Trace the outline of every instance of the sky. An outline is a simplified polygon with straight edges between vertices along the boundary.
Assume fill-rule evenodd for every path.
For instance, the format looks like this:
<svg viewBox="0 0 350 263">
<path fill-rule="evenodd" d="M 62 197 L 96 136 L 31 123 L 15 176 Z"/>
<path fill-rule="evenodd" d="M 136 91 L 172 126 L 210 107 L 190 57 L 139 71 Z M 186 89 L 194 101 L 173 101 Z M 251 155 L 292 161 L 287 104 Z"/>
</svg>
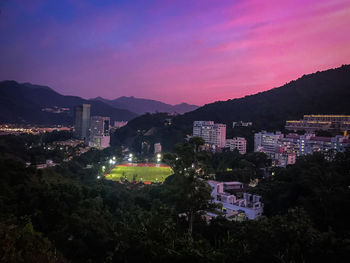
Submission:
<svg viewBox="0 0 350 263">
<path fill-rule="evenodd" d="M 46 85 L 65 95 L 77 95 L 85 98 L 102 97 L 112 99 L 122 96 L 132 96 L 159 100 L 173 104 L 184 102 L 201 105 L 219 100 L 225 100 L 244 96 L 277 87 L 306 74 L 350 64 L 350 0 L 344 0 L 229 0 L 57 0 L 0 0 L 0 80 L 12 79 L 21 82 Z"/>
</svg>

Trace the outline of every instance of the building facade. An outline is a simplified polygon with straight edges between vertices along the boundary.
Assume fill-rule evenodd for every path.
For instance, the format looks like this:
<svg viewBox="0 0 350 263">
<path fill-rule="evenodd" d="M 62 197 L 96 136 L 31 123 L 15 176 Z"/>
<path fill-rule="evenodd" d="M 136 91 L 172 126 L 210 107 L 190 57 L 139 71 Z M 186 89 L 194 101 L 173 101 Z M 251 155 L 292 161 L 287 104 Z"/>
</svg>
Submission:
<svg viewBox="0 0 350 263">
<path fill-rule="evenodd" d="M 226 139 L 226 147 L 230 148 L 230 151 L 234 151 L 232 150 L 237 149 L 241 155 L 246 153 L 247 142 L 245 138 L 241 137 L 235 137 L 232 139 Z"/>
<path fill-rule="evenodd" d="M 228 193 L 225 191 L 230 190 L 240 191 L 243 192 L 243 184 L 239 182 L 227 182 L 207 181 L 212 188 L 211 195 L 213 199 L 213 202 L 221 204 L 223 209 L 224 213 L 228 215 L 234 214 L 239 211 L 243 211 L 248 219 L 256 219 L 262 215 L 263 211 L 263 205 L 261 201 L 261 196 L 249 194 L 244 192 L 242 198 L 238 198 L 237 195 Z"/>
<path fill-rule="evenodd" d="M 89 137 L 90 117 L 90 113 L 91 105 L 89 104 L 81 104 L 83 105 L 76 106 L 74 110 L 74 121 L 75 119 L 74 128 L 74 134 L 75 138 L 87 141 Z"/>
<path fill-rule="evenodd" d="M 274 133 L 263 131 L 262 132 L 256 133 L 254 136 L 254 151 L 257 152 L 262 152 L 266 153 L 273 160 L 276 148 L 276 147 L 281 146 L 280 141 L 283 137 L 282 133 L 278 131 Z"/>
<path fill-rule="evenodd" d="M 232 124 L 232 128 L 239 127 L 248 127 L 252 126 L 253 123 L 251 122 L 247 122 L 240 121 L 236 122 L 233 122 Z"/>
<path fill-rule="evenodd" d="M 256 134 L 254 144 L 255 144 L 254 151 L 266 153 L 272 161 L 273 165 L 286 167 L 286 165 L 295 163 L 297 157 L 310 154 L 317 152 L 329 153 L 333 151 L 336 152 L 344 152 L 348 148 L 350 148 L 350 143 L 349 136 L 345 135 L 343 136 L 339 135 L 332 137 L 319 137 L 312 133 L 308 133 L 303 135 L 291 134 L 284 135 L 280 133 L 268 133 L 264 131 Z"/>
<path fill-rule="evenodd" d="M 226 125 L 217 123 L 216 124 L 212 121 L 194 121 L 193 126 L 193 136 L 195 137 L 197 136 L 203 138 L 206 144 L 210 145 L 211 147 L 218 148 L 222 148 L 226 146 Z"/>
<path fill-rule="evenodd" d="M 91 117 L 89 146 L 99 148 L 106 148 L 110 146 L 110 117 L 94 116 Z"/>
<path fill-rule="evenodd" d="M 314 132 L 318 130 L 322 130 L 332 132 L 346 131 L 350 130 L 350 115 L 304 115 L 303 120 L 290 120 L 286 121 L 285 129 L 295 131 L 305 130 L 307 132 Z"/>
</svg>

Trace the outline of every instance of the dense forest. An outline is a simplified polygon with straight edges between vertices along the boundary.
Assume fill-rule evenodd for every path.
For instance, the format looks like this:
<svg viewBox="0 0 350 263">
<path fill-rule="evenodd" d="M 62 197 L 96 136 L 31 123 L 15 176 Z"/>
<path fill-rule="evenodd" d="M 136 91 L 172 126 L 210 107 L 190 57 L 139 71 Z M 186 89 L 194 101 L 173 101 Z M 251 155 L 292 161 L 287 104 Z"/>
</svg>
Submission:
<svg viewBox="0 0 350 263">
<path fill-rule="evenodd" d="M 167 116 L 164 114 L 143 115 L 130 121 L 129 124 L 116 132 L 114 142 L 116 145 L 121 142 L 128 144 L 137 150 L 141 147 L 139 141 L 146 141 L 150 143 L 161 142 L 164 146 L 166 150 L 171 150 L 174 143 L 181 142 L 187 134 L 191 134 L 193 121 L 198 120 L 212 120 L 218 123 L 223 123 L 227 125 L 228 129 L 228 139 L 232 136 L 242 136 L 248 138 L 248 146 L 252 147 L 252 133 L 263 129 L 272 131 L 277 130 L 283 130 L 286 120 L 301 119 L 304 114 L 350 114 L 349 102 L 350 100 L 350 65 L 345 65 L 338 68 L 312 74 L 305 75 L 298 79 L 290 82 L 281 87 L 241 98 L 208 104 L 193 111 L 175 117 Z M 232 121 L 253 121 L 253 127 L 244 129 L 240 128 L 232 129 Z M 171 125 L 164 125 L 166 118 L 172 118 Z"/>
<path fill-rule="evenodd" d="M 265 155 L 260 153 L 240 155 L 236 152 L 210 153 L 197 151 L 199 143 L 194 140 L 175 146 L 175 152 L 164 155 L 164 160 L 173 167 L 174 173 L 162 184 L 146 185 L 134 183 L 120 183 L 97 178 L 105 161 L 113 154 L 120 158 L 120 148 L 109 148 L 102 151 L 92 150 L 58 166 L 42 170 L 24 166 L 28 148 L 24 145 L 14 148 L 10 146 L 28 143 L 29 139 L 19 136 L 3 141 L 0 156 L 0 262 L 7 262 L 344 262 L 350 251 L 349 209 L 350 205 L 350 152 L 337 154 L 332 160 L 320 154 L 300 158 L 294 166 L 276 169 L 273 176 L 265 177 L 261 169 L 269 165 Z M 203 179 L 207 177 L 220 180 L 241 180 L 247 182 L 259 178 L 259 185 L 247 190 L 261 194 L 265 205 L 265 214 L 260 220 L 237 222 L 218 217 L 207 223 L 202 216 L 205 210 L 212 209 L 210 201 L 210 189 Z M 20 157 L 16 159 L 10 158 L 14 154 Z M 191 169 L 192 163 L 196 169 Z"/>
</svg>

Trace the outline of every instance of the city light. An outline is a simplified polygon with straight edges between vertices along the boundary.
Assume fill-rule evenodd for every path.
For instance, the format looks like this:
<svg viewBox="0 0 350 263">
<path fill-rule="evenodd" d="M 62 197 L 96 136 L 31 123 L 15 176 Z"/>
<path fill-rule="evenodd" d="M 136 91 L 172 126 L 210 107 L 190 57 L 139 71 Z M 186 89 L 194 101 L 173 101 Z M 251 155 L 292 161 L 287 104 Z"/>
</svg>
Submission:
<svg viewBox="0 0 350 263">
<path fill-rule="evenodd" d="M 132 158 L 133 156 L 133 154 L 129 154 L 129 157 Z"/>
<path fill-rule="evenodd" d="M 102 166 L 102 172 L 104 172 L 106 167 L 104 166 Z"/>
<path fill-rule="evenodd" d="M 97 179 L 100 179 L 102 177 L 98 176 L 97 175 Z"/>
<path fill-rule="evenodd" d="M 116 157 L 114 155 L 112 159 L 115 160 L 116 160 Z"/>
<path fill-rule="evenodd" d="M 161 154 L 159 152 L 157 155 L 158 160 L 160 157 L 161 159 Z"/>
</svg>

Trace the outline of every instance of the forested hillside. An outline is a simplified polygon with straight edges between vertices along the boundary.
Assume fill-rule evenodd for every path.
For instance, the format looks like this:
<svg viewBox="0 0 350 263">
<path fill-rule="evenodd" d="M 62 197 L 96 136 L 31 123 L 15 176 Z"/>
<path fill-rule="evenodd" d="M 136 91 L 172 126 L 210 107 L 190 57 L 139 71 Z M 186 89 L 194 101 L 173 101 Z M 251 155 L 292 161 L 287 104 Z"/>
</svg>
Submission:
<svg viewBox="0 0 350 263">
<path fill-rule="evenodd" d="M 118 161 L 122 158 L 118 149 L 110 148 L 103 151 L 92 150 L 56 167 L 40 170 L 24 165 L 30 145 L 35 141 L 35 137 L 14 137 L 0 141 L 2 149 L 0 153 L 0 260 L 4 262 L 192 262 L 343 262 L 348 257 L 350 230 L 349 226 L 350 188 L 350 152 L 338 154 L 332 161 L 327 161 L 321 154 L 300 158 L 295 165 L 277 170 L 274 177 L 263 178 L 255 170 L 265 166 L 266 158 L 262 153 L 242 155 L 234 152 L 218 153 L 196 152 L 191 142 L 176 147 L 175 153 L 165 156 L 165 160 L 173 167 L 174 173 L 162 184 L 149 185 L 113 182 L 97 177 L 106 158 L 116 154 Z M 247 190 L 262 194 L 265 212 L 264 217 L 254 221 L 230 221 L 220 216 L 207 223 L 202 216 L 206 210 L 215 208 L 210 203 L 210 189 L 204 180 L 200 180 L 193 165 L 207 170 L 220 180 L 240 180 L 248 182 L 252 179 L 260 178 L 258 186 Z M 18 156 L 17 160 L 9 159 L 7 151 Z M 204 178 L 209 175 L 205 171 Z"/>
<path fill-rule="evenodd" d="M 229 136 L 238 136 L 251 137 L 253 131 L 258 131 L 262 129 L 271 130 L 282 130 L 287 119 L 300 119 L 305 114 L 350 114 L 350 109 L 349 105 L 350 97 L 350 65 L 345 65 L 338 68 L 303 76 L 280 87 L 253 95 L 242 98 L 208 104 L 195 110 L 173 118 L 171 126 L 165 126 L 159 122 L 151 120 L 159 120 L 160 114 L 141 116 L 131 122 L 115 134 L 116 139 L 114 143 L 121 142 L 135 142 L 135 140 L 147 140 L 152 143 L 158 141 L 162 142 L 166 149 L 170 149 L 175 141 L 181 141 L 186 135 L 191 133 L 193 121 L 198 120 L 212 120 L 216 122 L 227 124 Z M 253 121 L 253 127 L 246 129 L 230 129 L 233 121 L 241 121 Z M 153 127 L 154 133 L 152 138 L 139 131 L 143 130 L 147 131 Z M 162 116 L 164 120 L 169 117 Z M 155 122 L 160 124 L 155 126 Z"/>
</svg>

